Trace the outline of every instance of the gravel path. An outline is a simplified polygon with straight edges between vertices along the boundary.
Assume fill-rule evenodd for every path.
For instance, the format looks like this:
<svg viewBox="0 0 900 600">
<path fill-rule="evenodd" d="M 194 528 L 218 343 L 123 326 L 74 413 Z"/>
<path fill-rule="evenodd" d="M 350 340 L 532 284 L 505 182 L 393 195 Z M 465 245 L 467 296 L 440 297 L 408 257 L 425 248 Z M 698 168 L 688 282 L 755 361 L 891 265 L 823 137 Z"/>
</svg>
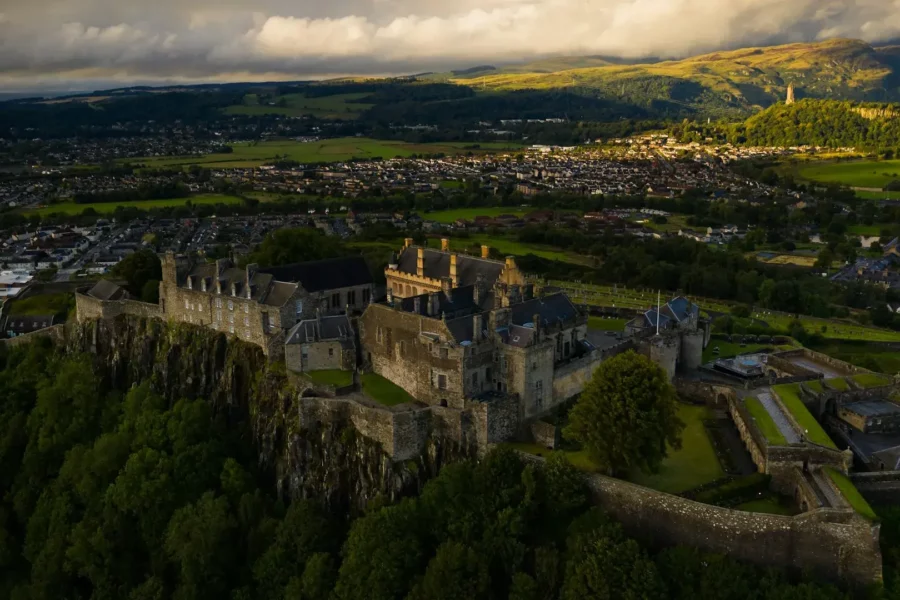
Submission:
<svg viewBox="0 0 900 600">
<path fill-rule="evenodd" d="M 757 393 L 758 399 L 772 418 L 778 428 L 789 444 L 800 443 L 800 438 L 788 419 L 774 399 L 769 391 Z"/>
</svg>

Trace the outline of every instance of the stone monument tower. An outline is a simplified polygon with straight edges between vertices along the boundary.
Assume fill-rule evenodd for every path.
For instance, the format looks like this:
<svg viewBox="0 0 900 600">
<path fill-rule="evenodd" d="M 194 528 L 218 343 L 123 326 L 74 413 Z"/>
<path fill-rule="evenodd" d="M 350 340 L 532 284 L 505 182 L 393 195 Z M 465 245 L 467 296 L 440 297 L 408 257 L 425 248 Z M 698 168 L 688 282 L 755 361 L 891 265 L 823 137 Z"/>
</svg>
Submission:
<svg viewBox="0 0 900 600">
<path fill-rule="evenodd" d="M 787 92 L 786 104 L 789 105 L 793 104 L 795 101 L 795 92 L 793 83 L 792 82 L 788 85 Z"/>
</svg>

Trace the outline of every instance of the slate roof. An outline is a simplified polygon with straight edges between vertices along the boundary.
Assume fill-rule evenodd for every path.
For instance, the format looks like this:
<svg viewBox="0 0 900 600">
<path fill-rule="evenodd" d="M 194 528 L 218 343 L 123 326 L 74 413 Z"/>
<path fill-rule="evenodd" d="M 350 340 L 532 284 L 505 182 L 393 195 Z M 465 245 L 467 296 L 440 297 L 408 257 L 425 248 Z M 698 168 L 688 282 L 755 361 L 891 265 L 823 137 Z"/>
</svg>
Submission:
<svg viewBox="0 0 900 600">
<path fill-rule="evenodd" d="M 344 339 L 353 336 L 353 329 L 349 318 L 345 315 L 322 317 L 318 320 L 312 319 L 302 321 L 292 328 L 288 335 L 287 344 L 300 344 L 326 340 Z"/>
<path fill-rule="evenodd" d="M 630 322 L 628 326 L 648 328 L 656 328 L 658 320 L 660 330 L 670 328 L 677 323 L 688 320 L 692 317 L 699 317 L 699 307 L 683 297 L 677 297 L 664 304 L 659 310 L 652 308 L 639 317 Z"/>
<path fill-rule="evenodd" d="M 308 292 L 312 293 L 328 290 L 374 284 L 373 278 L 367 264 L 362 256 L 351 256 L 275 267 L 263 268 L 258 272 L 270 274 L 275 280 L 285 282 L 298 283 Z"/>
<path fill-rule="evenodd" d="M 282 307 L 293 295 L 296 290 L 296 284 L 278 281 L 271 274 L 258 271 L 253 274 L 250 282 L 251 288 L 251 299 L 261 304 L 276 307 Z M 216 293 L 216 265 L 212 263 L 204 263 L 195 266 L 185 277 L 181 284 L 183 288 L 187 286 L 187 278 L 191 277 L 193 290 L 202 290 L 201 280 L 206 279 L 207 287 L 207 292 Z M 221 272 L 219 278 L 221 282 L 222 294 L 230 296 L 234 283 L 236 296 L 246 299 L 246 270 L 235 267 L 230 267 Z"/>
<path fill-rule="evenodd" d="M 542 327 L 573 320 L 579 315 L 576 308 L 565 294 L 559 293 L 540 298 L 536 298 L 511 306 L 511 322 L 515 325 L 525 325 L 534 321 L 534 315 L 539 315 Z"/>
<path fill-rule="evenodd" d="M 436 317 L 441 317 L 444 313 L 449 320 L 460 316 L 477 312 L 481 308 L 474 302 L 474 285 L 450 289 L 449 297 L 445 292 L 438 292 L 439 305 Z M 431 294 L 426 293 L 421 295 L 402 299 L 398 301 L 399 307 L 405 312 L 415 313 L 415 299 L 419 298 L 420 304 L 419 315 L 428 315 L 428 304 Z M 483 305 L 488 301 L 486 297 Z"/>
<path fill-rule="evenodd" d="M 479 258 L 461 254 L 457 254 L 457 269 L 458 287 L 474 285 L 480 273 L 490 285 L 497 280 L 505 267 L 505 262 Z M 451 253 L 434 250 L 426 249 L 424 253 L 424 276 L 435 279 L 439 279 L 450 276 L 450 260 Z M 417 274 L 418 246 L 411 246 L 400 255 L 398 262 L 398 271 L 409 274 Z"/>
<path fill-rule="evenodd" d="M 129 296 L 128 292 L 120 286 L 108 280 L 99 280 L 87 293 L 87 295 L 96 299 L 104 301 L 111 301 L 127 299 Z"/>
<path fill-rule="evenodd" d="M 5 318 L 2 329 L 2 333 L 11 332 L 16 335 L 21 335 L 49 327 L 55 324 L 56 319 L 55 315 L 37 315 L 33 316 L 10 316 Z"/>
</svg>

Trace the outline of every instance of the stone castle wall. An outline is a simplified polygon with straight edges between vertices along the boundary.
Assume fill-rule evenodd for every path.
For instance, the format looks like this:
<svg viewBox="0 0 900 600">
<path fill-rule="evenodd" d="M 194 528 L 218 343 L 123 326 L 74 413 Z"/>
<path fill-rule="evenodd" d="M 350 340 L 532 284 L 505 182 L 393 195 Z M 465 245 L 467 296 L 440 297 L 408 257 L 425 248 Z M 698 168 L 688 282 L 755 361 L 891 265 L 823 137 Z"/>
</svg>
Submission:
<svg viewBox="0 0 900 600">
<path fill-rule="evenodd" d="M 556 406 L 576 396 L 582 392 L 585 386 L 591 379 L 595 370 L 601 363 L 603 359 L 596 352 L 577 360 L 571 362 L 556 369 L 553 374 L 553 405 Z"/>
<path fill-rule="evenodd" d="M 103 301 L 96 299 L 81 293 L 76 292 L 75 296 L 76 302 L 76 313 L 78 322 L 83 322 L 92 319 L 113 319 L 121 315 L 127 315 L 146 318 L 166 318 L 160 305 L 146 303 L 135 300 Z"/>
</svg>

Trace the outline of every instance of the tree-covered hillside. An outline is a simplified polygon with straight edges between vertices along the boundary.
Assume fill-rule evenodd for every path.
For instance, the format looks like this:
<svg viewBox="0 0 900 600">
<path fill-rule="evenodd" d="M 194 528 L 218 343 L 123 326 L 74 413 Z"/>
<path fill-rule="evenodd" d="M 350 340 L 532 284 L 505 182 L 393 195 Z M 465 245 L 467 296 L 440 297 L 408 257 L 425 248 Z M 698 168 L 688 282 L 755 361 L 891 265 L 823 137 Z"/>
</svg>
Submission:
<svg viewBox="0 0 900 600">
<path fill-rule="evenodd" d="M 671 132 L 682 141 L 702 141 L 708 138 L 741 145 L 791 147 L 808 145 L 835 148 L 853 147 L 858 149 L 883 150 L 900 148 L 900 105 L 861 103 L 827 100 L 801 100 L 790 105 L 781 102 L 739 124 L 707 124 L 686 121 L 671 128 Z"/>
<path fill-rule="evenodd" d="M 359 518 L 331 513 L 312 500 L 278 501 L 267 475 L 256 467 L 257 453 L 241 421 L 214 414 L 204 399 L 167 402 L 146 382 L 127 391 L 111 388 L 87 355 L 62 355 L 45 341 L 12 349 L 0 362 L 0 597 L 15 600 L 505 600 L 634 599 L 836 600 L 850 597 L 828 585 L 789 578 L 783 571 L 758 569 L 684 547 L 652 552 L 624 534 L 619 525 L 590 504 L 584 482 L 564 458 L 553 457 L 544 468 L 528 465 L 508 449 L 493 452 L 479 462 L 467 461 L 448 466 L 417 495 L 392 505 L 377 501 Z"/>
</svg>

